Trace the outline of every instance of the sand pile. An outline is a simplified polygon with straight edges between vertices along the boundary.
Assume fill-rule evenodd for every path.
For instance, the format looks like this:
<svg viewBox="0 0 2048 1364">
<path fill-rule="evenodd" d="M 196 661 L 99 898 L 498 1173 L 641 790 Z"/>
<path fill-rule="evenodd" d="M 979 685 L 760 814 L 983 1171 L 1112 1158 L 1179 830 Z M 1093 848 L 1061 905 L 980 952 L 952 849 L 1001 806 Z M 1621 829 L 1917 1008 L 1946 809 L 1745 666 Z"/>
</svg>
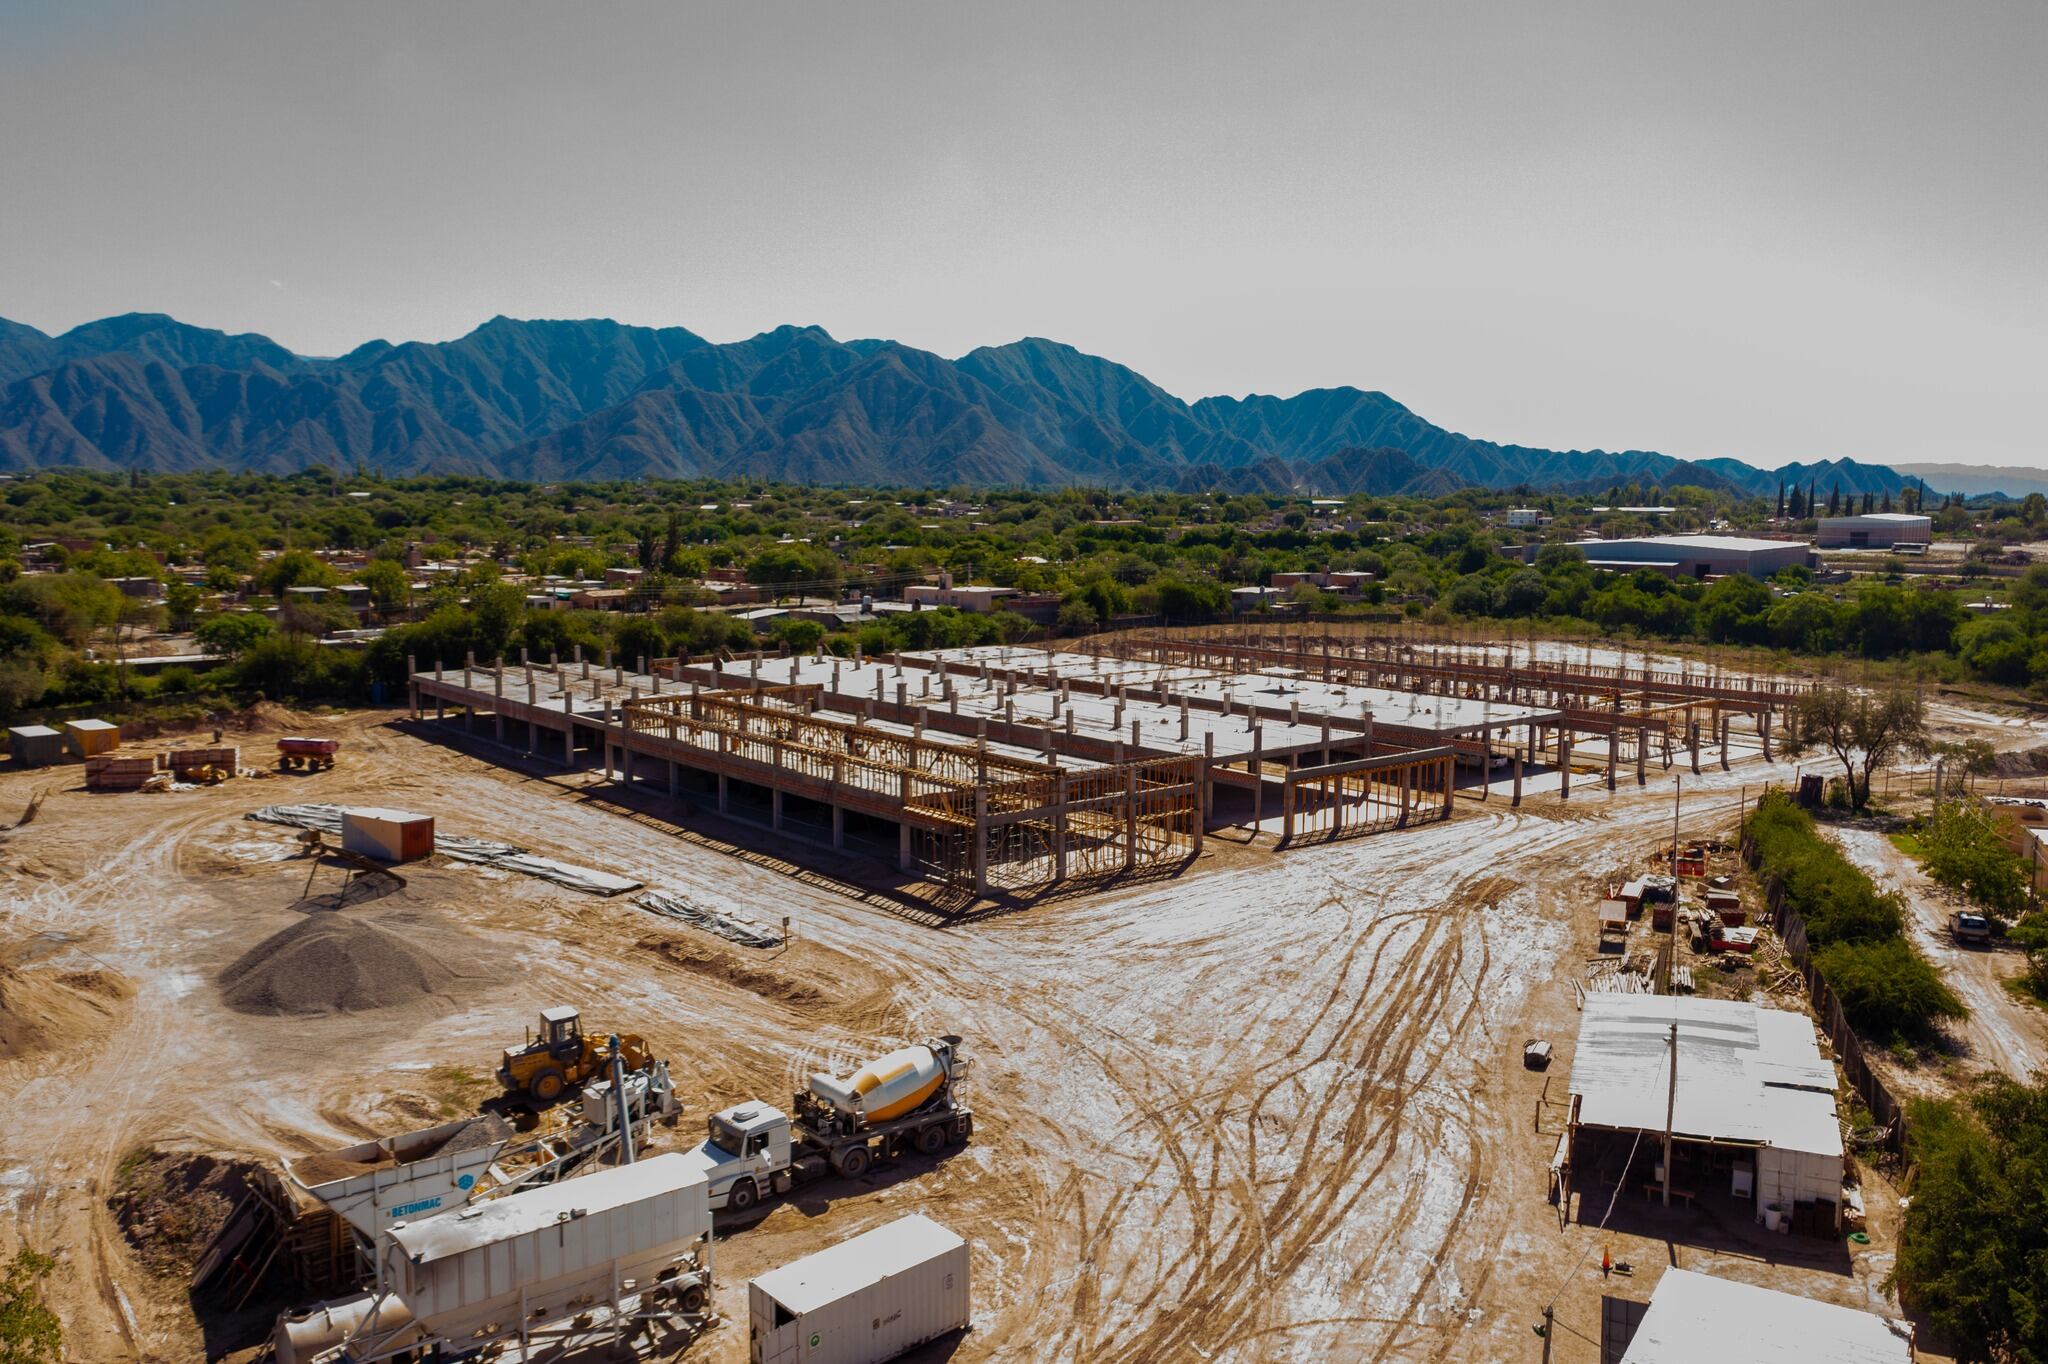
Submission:
<svg viewBox="0 0 2048 1364">
<path fill-rule="evenodd" d="M 218 980 L 226 1003 L 238 1012 L 266 1015 L 314 1015 L 364 1012 L 408 1005 L 447 992 L 457 975 L 403 931 L 404 923 L 396 919 L 375 922 L 343 913 L 314 914 L 258 944 L 222 972 Z"/>
<path fill-rule="evenodd" d="M 124 977 L 110 970 L 61 971 L 16 968 L 0 964 L 0 1060 L 21 1057 L 64 1046 L 67 1041 L 94 1038 L 110 1024 L 122 1003 L 132 996 L 133 988 Z"/>
</svg>

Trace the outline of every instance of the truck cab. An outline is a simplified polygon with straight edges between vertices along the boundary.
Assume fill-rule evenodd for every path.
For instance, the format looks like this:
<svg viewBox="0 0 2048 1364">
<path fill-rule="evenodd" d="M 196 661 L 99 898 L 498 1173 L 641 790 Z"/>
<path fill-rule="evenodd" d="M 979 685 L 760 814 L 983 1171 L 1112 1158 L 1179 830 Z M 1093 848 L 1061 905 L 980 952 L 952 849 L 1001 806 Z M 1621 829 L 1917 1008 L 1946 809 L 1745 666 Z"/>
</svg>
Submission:
<svg viewBox="0 0 2048 1364">
<path fill-rule="evenodd" d="M 707 1139 L 688 1156 L 704 1172 L 712 1209 L 748 1210 L 767 1192 L 785 1192 L 791 1183 L 792 1137 L 789 1117 L 771 1105 L 753 1100 L 712 1113 L 707 1118 Z"/>
</svg>

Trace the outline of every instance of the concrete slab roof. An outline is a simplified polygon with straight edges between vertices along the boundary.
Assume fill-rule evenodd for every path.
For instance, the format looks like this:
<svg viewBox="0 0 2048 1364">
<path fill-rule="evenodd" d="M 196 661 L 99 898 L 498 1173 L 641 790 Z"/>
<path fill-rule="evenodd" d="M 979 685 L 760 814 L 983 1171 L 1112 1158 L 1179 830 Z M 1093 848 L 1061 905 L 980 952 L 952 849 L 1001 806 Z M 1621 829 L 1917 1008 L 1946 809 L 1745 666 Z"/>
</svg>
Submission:
<svg viewBox="0 0 2048 1364">
<path fill-rule="evenodd" d="M 1310 679 L 1285 669 L 1235 673 L 1203 668 L 1007 646 L 984 646 L 976 648 L 930 651 L 905 657 L 933 661 L 945 659 L 950 672 L 964 665 L 1074 681 L 1103 682 L 1151 690 L 1163 686 L 1169 694 L 1216 705 L 1227 699 L 1235 711 L 1254 705 L 1270 710 L 1299 703 L 1304 720 L 1313 717 L 1319 733 L 1321 716 L 1357 722 L 1369 707 L 1376 722 L 1453 737 L 1531 723 L 1552 723 L 1560 717 L 1556 709 L 1393 690 Z"/>
<path fill-rule="evenodd" d="M 1202 754 L 1211 734 L 1218 760 L 1243 759 L 1257 749 L 1269 756 L 1322 749 L 1325 742 L 1321 722 L 1296 724 L 1269 718 L 1254 721 L 1245 715 L 1190 709 L 1185 737 L 1178 706 L 1131 699 L 1118 724 L 1116 698 L 1073 692 L 1062 706 L 1057 690 L 1021 680 L 1013 685 L 996 676 L 983 683 L 974 671 L 949 666 L 946 680 L 952 684 L 957 703 L 946 700 L 936 670 L 883 662 L 807 658 L 762 660 L 759 678 L 768 685 L 818 685 L 826 688 L 834 709 L 857 710 L 866 698 L 878 696 L 893 702 L 901 683 L 906 703 L 964 717 L 1002 722 L 1007 712 L 1012 722 L 1065 732 L 1068 712 L 1072 712 L 1074 733 L 1100 742 L 1131 741 L 1133 724 L 1137 725 L 1137 746 L 1151 755 Z M 742 686 L 752 681 L 751 663 L 728 663 L 718 675 L 725 685 Z M 1347 736 L 1340 730 L 1331 740 L 1340 745 Z M 945 728 L 934 718 L 931 728 Z"/>
</svg>

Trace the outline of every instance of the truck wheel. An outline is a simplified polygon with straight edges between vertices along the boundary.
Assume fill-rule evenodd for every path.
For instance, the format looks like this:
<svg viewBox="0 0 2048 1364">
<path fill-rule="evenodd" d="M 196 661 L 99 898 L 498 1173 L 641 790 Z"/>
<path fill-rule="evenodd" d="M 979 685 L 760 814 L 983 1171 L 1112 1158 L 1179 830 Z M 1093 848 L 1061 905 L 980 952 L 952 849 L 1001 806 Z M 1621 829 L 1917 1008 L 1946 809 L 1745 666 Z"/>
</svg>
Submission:
<svg viewBox="0 0 2048 1364">
<path fill-rule="evenodd" d="M 677 1297 L 677 1310 L 686 1315 L 699 1315 L 705 1310 L 707 1296 L 705 1288 L 701 1283 L 692 1283 L 683 1287 Z"/>
<path fill-rule="evenodd" d="M 758 1190 L 752 1178 L 741 1178 L 727 1192 L 727 1208 L 732 1211 L 743 1212 L 752 1208 L 758 1200 Z"/>
<path fill-rule="evenodd" d="M 870 1155 L 866 1146 L 852 1146 L 839 1154 L 837 1164 L 839 1173 L 846 1178 L 856 1178 L 866 1173 L 870 1165 Z"/>
<path fill-rule="evenodd" d="M 566 1086 L 566 1079 L 560 1068 L 548 1067 L 536 1073 L 528 1084 L 529 1093 L 538 1103 L 549 1104 L 559 1098 Z"/>
<path fill-rule="evenodd" d="M 928 1156 L 937 1154 L 946 1144 L 946 1129 L 944 1125 L 932 1125 L 922 1129 L 917 1133 L 916 1146 L 919 1152 Z"/>
</svg>

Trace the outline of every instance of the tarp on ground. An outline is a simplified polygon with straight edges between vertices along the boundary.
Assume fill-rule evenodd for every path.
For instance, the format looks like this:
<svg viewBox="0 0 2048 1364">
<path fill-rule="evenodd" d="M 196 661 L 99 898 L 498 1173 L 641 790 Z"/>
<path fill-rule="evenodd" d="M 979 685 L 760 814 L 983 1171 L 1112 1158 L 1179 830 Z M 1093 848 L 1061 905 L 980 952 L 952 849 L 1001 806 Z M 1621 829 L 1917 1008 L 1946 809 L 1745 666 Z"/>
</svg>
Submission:
<svg viewBox="0 0 2048 1364">
<path fill-rule="evenodd" d="M 537 855 L 521 847 L 463 835 L 441 834 L 436 839 L 436 851 L 458 860 L 544 879 L 569 888 L 601 896 L 614 896 L 640 887 L 643 883 L 630 878 Z M 250 820 L 317 830 L 339 836 L 341 832 L 344 806 L 317 803 L 265 806 L 245 816 Z"/>
<path fill-rule="evenodd" d="M 677 919 L 741 945 L 758 948 L 771 948 L 781 945 L 783 940 L 780 930 L 743 916 L 731 915 L 706 908 L 671 892 L 650 890 L 635 898 L 635 905 L 651 912 Z"/>
</svg>

